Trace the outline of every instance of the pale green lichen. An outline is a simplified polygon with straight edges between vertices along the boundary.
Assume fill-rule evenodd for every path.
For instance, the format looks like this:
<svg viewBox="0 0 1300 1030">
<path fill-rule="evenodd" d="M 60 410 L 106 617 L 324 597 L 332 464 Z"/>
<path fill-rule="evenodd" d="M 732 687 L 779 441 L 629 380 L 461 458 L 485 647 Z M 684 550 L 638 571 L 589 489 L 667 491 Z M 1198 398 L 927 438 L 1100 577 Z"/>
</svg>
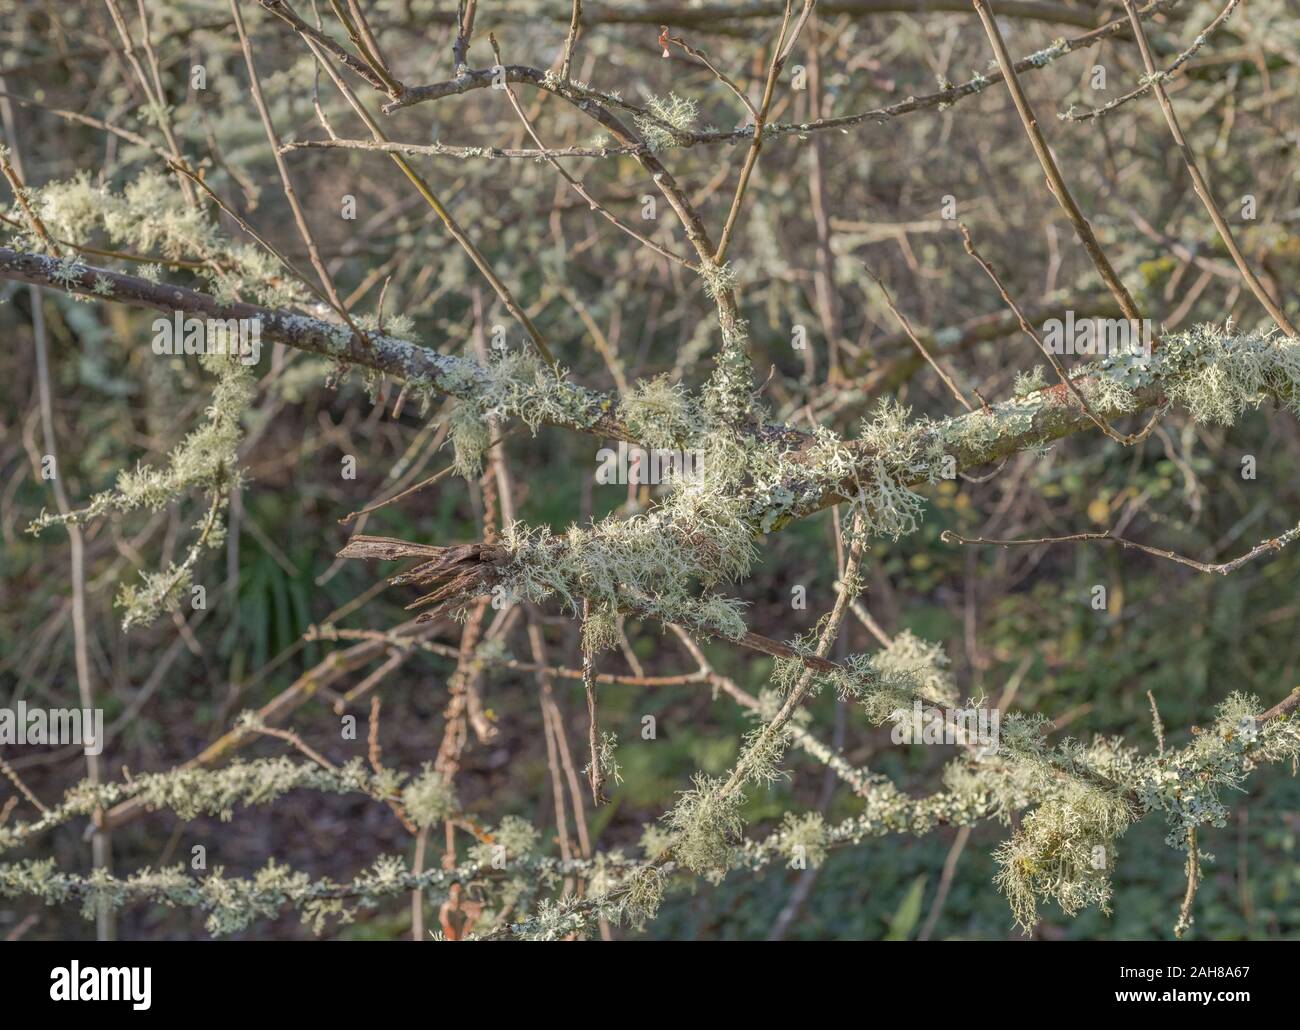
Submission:
<svg viewBox="0 0 1300 1030">
<path fill-rule="evenodd" d="M 589 607 L 586 617 L 583 620 L 581 632 L 581 644 L 584 654 L 591 656 L 617 647 L 620 639 L 617 610 L 606 603 Z"/>
<path fill-rule="evenodd" d="M 617 759 L 618 738 L 616 733 L 608 732 L 602 732 L 596 747 L 596 762 L 605 781 L 621 784 L 623 780 L 620 764 Z M 591 770 L 590 762 L 582 771 L 584 775 L 590 776 Z"/>
<path fill-rule="evenodd" d="M 119 473 L 115 489 L 94 495 L 85 509 L 65 515 L 42 514 L 28 528 L 35 534 L 52 525 L 70 522 L 79 523 L 112 512 L 128 512 L 142 508 L 156 512 L 191 492 L 217 493 L 229 488 L 235 475 L 237 447 L 241 438 L 240 419 L 255 394 L 255 377 L 250 367 L 219 355 L 204 355 L 205 366 L 220 372 L 205 423 L 186 437 L 171 454 L 168 464 L 163 468 L 147 465 Z"/>
<path fill-rule="evenodd" d="M 122 583 L 115 600 L 115 606 L 124 610 L 123 627 L 127 631 L 136 625 L 146 624 L 164 612 L 175 612 L 179 610 L 182 599 L 191 588 L 192 569 L 172 563 L 165 569 L 158 572 L 142 571 L 139 583 Z"/>
<path fill-rule="evenodd" d="M 89 174 L 83 172 L 70 180 L 53 181 L 28 191 L 28 201 L 52 237 L 78 241 L 102 237 L 109 245 L 141 254 L 157 254 L 165 261 L 202 261 L 193 271 L 210 282 L 215 297 L 224 302 L 252 298 L 271 307 L 295 306 L 305 299 L 304 291 L 292 276 L 286 276 L 280 260 L 256 245 L 229 242 L 205 206 L 190 204 L 177 187 L 176 179 L 152 168 L 141 173 L 118 192 L 91 182 Z M 55 271 L 55 277 L 69 284 L 86 269 L 69 259 Z M 27 249 L 45 249 L 34 228 L 18 231 L 18 242 Z M 154 282 L 160 277 L 160 265 L 145 265 L 140 274 Z M 11 213 L 14 221 L 27 224 L 17 207 Z M 104 297 L 103 288 L 97 281 L 93 291 Z"/>
<path fill-rule="evenodd" d="M 1035 365 L 1033 369 L 1028 372 L 1017 372 L 1013 387 L 1013 395 L 1017 397 L 1024 397 L 1041 389 L 1047 385 L 1044 365 Z"/>
<path fill-rule="evenodd" d="M 923 699 L 941 705 L 954 705 L 957 700 L 957 688 L 949 667 L 950 661 L 942 645 L 922 640 L 905 628 L 895 635 L 886 647 L 875 656 L 874 668 L 884 682 L 905 685 Z"/>
<path fill-rule="evenodd" d="M 390 797 L 394 774 L 390 770 L 381 775 L 369 771 L 358 758 L 333 771 L 312 763 L 283 758 L 247 760 L 237 759 L 222 769 L 180 768 L 161 773 L 137 773 L 129 781 L 94 784 L 86 780 L 67 791 L 61 802 L 32 823 L 11 823 L 0 827 L 0 852 L 13 849 L 37 834 L 129 799 L 136 799 L 148 810 L 167 809 L 186 822 L 205 814 L 229 822 L 237 807 L 272 803 L 290 791 L 303 789 L 329 793 L 360 793 L 379 799 Z"/>
<path fill-rule="evenodd" d="M 401 805 L 417 827 L 429 827 L 448 819 L 458 807 L 453 789 L 442 774 L 434 770 L 432 763 L 425 763 L 419 776 L 401 790 Z"/>
<path fill-rule="evenodd" d="M 1172 848 L 1186 849 L 1188 831 L 1202 825 L 1223 827 L 1230 814 L 1222 799 L 1223 792 L 1240 790 L 1247 774 L 1261 764 L 1292 760 L 1300 755 L 1300 725 L 1293 719 L 1278 719 L 1262 725 L 1259 721 L 1260 707 L 1255 699 L 1235 692 L 1219 706 L 1213 727 L 1194 736 L 1192 743 L 1183 749 L 1144 758 L 1136 769 L 1136 793 L 1146 810 L 1163 812 L 1171 828 L 1166 841 Z"/>
<path fill-rule="evenodd" d="M 79 524 L 112 513 L 128 513 L 141 508 L 157 512 L 195 492 L 208 495 L 209 514 L 194 525 L 199 534 L 183 561 L 158 572 L 143 572 L 139 584 L 122 584 L 115 602 L 123 611 L 124 629 L 154 621 L 163 611 L 175 611 L 192 582 L 192 575 L 202 551 L 222 546 L 225 531 L 220 519 L 232 492 L 241 487 L 237 450 L 242 436 L 241 420 L 255 393 L 255 376 L 251 367 L 224 355 L 206 354 L 201 359 L 205 366 L 219 374 L 205 422 L 191 433 L 173 450 L 165 467 L 147 465 L 119 472 L 115 488 L 93 495 L 85 508 L 62 514 L 43 512 L 27 527 L 34 535 L 56 524 Z"/>
<path fill-rule="evenodd" d="M 635 124 L 650 151 L 657 152 L 678 145 L 683 139 L 677 133 L 688 133 L 694 124 L 698 111 L 696 101 L 681 97 L 671 92 L 667 97 L 651 96 L 645 105 L 652 116 L 636 115 Z"/>
<path fill-rule="evenodd" d="M 891 400 L 882 401 L 871 417 L 863 420 L 860 438 L 865 452 L 855 468 L 858 491 L 855 503 L 865 515 L 869 534 L 897 538 L 917 530 L 924 508 L 924 500 L 908 486 L 918 482 L 935 482 L 940 478 L 945 453 L 937 435 L 908 422 L 910 410 Z"/>
<path fill-rule="evenodd" d="M 620 403 L 620 412 L 634 439 L 647 448 L 675 448 L 687 442 L 704 428 L 684 387 L 664 375 L 635 383 Z"/>
<path fill-rule="evenodd" d="M 745 577 L 757 555 L 746 502 L 739 497 L 745 466 L 729 460 L 730 437 L 719 435 L 700 440 L 701 457 L 696 475 L 673 483 L 664 503 L 654 510 L 625 519 L 614 515 L 586 527 L 572 526 L 562 535 L 516 522 L 506 528 L 502 539 L 513 560 L 502 571 L 502 580 L 511 600 L 542 601 L 556 597 L 576 613 L 584 598 L 589 602 L 593 644 L 604 646 L 611 642 L 609 621 L 616 612 L 630 611 L 672 622 L 685 622 L 707 633 L 738 637 L 745 632 L 740 603 L 712 592 L 715 587 Z"/>
<path fill-rule="evenodd" d="M 448 434 L 454 450 L 453 466 L 457 474 L 467 479 L 476 479 L 482 474 L 484 453 L 491 442 L 490 426 L 472 404 L 457 401 L 452 406 L 447 418 Z"/>
<path fill-rule="evenodd" d="M 1257 407 L 1271 396 L 1294 414 L 1300 414 L 1300 340 L 1271 333 L 1234 334 L 1214 326 L 1203 325 L 1185 333 L 1163 339 L 1153 364 L 1171 401 L 1187 409 L 1195 420 L 1229 425 L 1245 411 Z"/>
<path fill-rule="evenodd" d="M 534 853 L 540 834 L 529 821 L 517 816 L 507 815 L 491 832 L 488 839 L 479 842 L 470 849 L 469 856 L 472 861 L 487 867 L 502 867 L 506 865 L 516 865 Z"/>
<path fill-rule="evenodd" d="M 1166 843 L 1181 851 L 1187 849 L 1190 830 L 1203 825 L 1224 826 L 1229 815 L 1220 795 L 1226 790 L 1239 790 L 1246 775 L 1260 763 L 1294 760 L 1300 755 L 1300 725 L 1285 717 L 1261 725 L 1256 701 L 1236 693 L 1220 705 L 1215 725 L 1182 748 L 1143 757 L 1117 739 L 1099 739 L 1087 746 L 1068 740 L 1050 749 L 1045 742 L 1046 719 L 1010 716 L 1003 720 L 1001 746 L 995 756 L 970 770 L 990 795 L 995 811 L 1004 816 L 1030 806 L 1016 833 L 994 853 L 1002 869 L 995 880 L 1007 896 L 1017 922 L 1026 929 L 1035 923 L 1038 904 L 1051 899 L 1068 915 L 1087 905 L 1108 906 L 1117 841 L 1132 821 L 1154 812 L 1163 812 L 1171 828 Z"/>
<path fill-rule="evenodd" d="M 716 299 L 734 290 L 739 284 L 739 277 L 732 263 L 728 262 L 721 265 L 705 262 L 700 265 L 699 274 L 704 283 L 706 295 L 711 299 Z M 733 335 L 737 334 L 737 330 L 733 330 Z M 724 334 L 728 327 L 724 326 Z"/>
<path fill-rule="evenodd" d="M 819 812 L 811 812 L 800 815 L 787 811 L 778 832 L 779 848 L 790 866 L 796 868 L 814 868 L 820 866 L 828 854 L 828 835 L 824 817 Z"/>
<path fill-rule="evenodd" d="M 1121 797 L 1076 781 L 1069 781 L 1022 819 L 1019 830 L 994 853 L 1001 868 L 994 880 L 1007 897 L 1017 924 L 1028 929 L 1037 920 L 1037 904 L 1048 897 L 1055 901 L 1066 915 L 1073 915 L 1083 907 L 1095 905 L 1107 913 L 1111 889 L 1107 856 L 1113 854 L 1114 840 L 1126 830 L 1133 817 L 1131 808 Z"/>
<path fill-rule="evenodd" d="M 743 796 L 739 791 L 724 791 L 725 780 L 700 773 L 695 776 L 693 789 L 682 793 L 677 804 L 663 816 L 664 823 L 673 836 L 672 853 L 674 859 L 686 868 L 698 874 L 718 878 L 730 867 L 733 851 L 744 829 L 744 821 L 740 813 Z"/>
<path fill-rule="evenodd" d="M 598 395 L 568 381 L 564 372 L 555 370 L 530 351 L 499 352 L 484 366 L 467 362 L 448 365 L 438 384 L 443 391 L 461 398 L 449 414 L 449 433 L 455 452 L 455 468 L 459 474 L 472 477 L 481 473 L 483 452 L 491 441 L 490 424 L 517 417 L 535 434 L 542 424 L 555 424 L 587 429 L 603 414 Z"/>
</svg>

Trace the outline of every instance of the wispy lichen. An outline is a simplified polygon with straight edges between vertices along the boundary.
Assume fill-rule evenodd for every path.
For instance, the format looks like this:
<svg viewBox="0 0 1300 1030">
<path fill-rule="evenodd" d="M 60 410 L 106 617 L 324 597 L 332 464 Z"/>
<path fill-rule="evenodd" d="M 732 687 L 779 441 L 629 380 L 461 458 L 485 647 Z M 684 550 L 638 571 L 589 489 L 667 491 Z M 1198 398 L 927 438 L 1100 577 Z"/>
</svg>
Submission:
<svg viewBox="0 0 1300 1030">
<path fill-rule="evenodd" d="M 694 100 L 680 97 L 673 92 L 666 97 L 652 96 L 648 99 L 646 106 L 653 118 L 648 118 L 643 115 L 636 116 L 635 123 L 649 150 L 657 152 L 677 145 L 681 139 L 674 130 L 684 133 L 690 131 L 697 116 L 697 105 Z"/>
</svg>

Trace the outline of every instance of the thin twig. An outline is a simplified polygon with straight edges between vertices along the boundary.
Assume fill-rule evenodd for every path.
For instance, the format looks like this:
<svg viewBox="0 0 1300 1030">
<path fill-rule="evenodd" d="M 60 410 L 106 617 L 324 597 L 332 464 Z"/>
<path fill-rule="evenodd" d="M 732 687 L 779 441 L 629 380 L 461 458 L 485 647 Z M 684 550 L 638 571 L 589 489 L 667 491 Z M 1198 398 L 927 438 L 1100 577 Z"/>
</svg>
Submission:
<svg viewBox="0 0 1300 1030">
<path fill-rule="evenodd" d="M 1192 911 L 1201 877 L 1199 857 L 1197 827 L 1192 825 L 1187 834 L 1187 858 L 1185 867 L 1187 880 L 1186 890 L 1174 931 L 1176 937 L 1181 939 L 1191 927 L 1193 920 Z"/>
<path fill-rule="evenodd" d="M 1143 26 L 1132 0 L 1123 0 L 1146 69 L 1170 132 L 1191 177 L 1196 194 L 1201 201 L 1247 286 L 1287 336 L 1298 337 L 1300 333 L 1279 304 L 1268 292 L 1248 264 L 1214 198 L 1180 126 L 1172 104 L 1164 88 Z"/>
<path fill-rule="evenodd" d="M 333 279 L 323 261 L 300 204 L 279 145 L 279 140 L 269 111 L 264 100 L 251 48 L 237 0 L 229 0 L 230 7 L 249 77 L 251 94 L 267 137 L 281 182 L 284 195 L 290 206 L 296 226 L 309 254 L 309 258 L 319 277 L 329 304 L 361 340 L 367 340 L 366 334 L 355 324 L 337 292 Z"/>
<path fill-rule="evenodd" d="M 1191 45 L 1180 53 L 1163 71 L 1157 73 L 1161 81 L 1167 81 L 1175 77 L 1183 65 L 1206 45 L 1211 37 L 1227 20 L 1241 1 L 1230 0 L 1218 16 L 1196 35 Z M 1143 84 L 1098 108 L 1077 112 L 1072 109 L 1059 116 L 1064 120 L 1080 122 L 1097 118 L 1108 114 L 1120 106 L 1146 95 L 1152 90 L 1153 83 L 1149 78 Z"/>
<path fill-rule="evenodd" d="M 581 0 L 572 0 L 572 10 L 569 28 L 565 40 L 560 72 L 561 80 L 567 83 L 570 79 L 570 75 L 572 60 L 581 28 L 582 8 Z"/>
<path fill-rule="evenodd" d="M 888 290 L 878 276 L 864 263 L 863 267 L 879 289 L 887 307 L 901 326 L 907 336 L 938 375 L 959 403 L 968 411 L 974 410 L 972 405 L 964 396 L 950 375 L 933 356 L 928 349 L 917 336 L 908 320 L 896 306 Z"/>
<path fill-rule="evenodd" d="M 131 34 L 116 0 L 104 0 L 123 46 L 123 51 L 143 91 L 147 105 L 153 107 L 158 125 L 165 139 L 172 158 L 180 163 L 184 161 L 178 142 L 173 132 L 167 112 L 166 98 L 162 93 L 160 80 L 158 80 L 158 91 L 156 95 L 135 51 Z M 179 184 L 183 195 L 190 206 L 197 206 L 197 197 L 187 181 L 180 179 Z M 152 52 L 143 2 L 139 0 L 140 4 L 139 10 L 142 20 L 147 51 Z"/>
<path fill-rule="evenodd" d="M 1021 86 L 1011 58 L 987 0 L 971 0 L 992 45 L 996 59 L 1032 147 L 1045 173 L 1049 189 L 1065 213 L 1103 281 L 1112 292 L 1126 317 L 1135 322 L 1141 321 L 1141 313 L 1102 249 L 1088 221 L 1076 203 L 1039 128 L 1035 114 Z"/>
<path fill-rule="evenodd" d="M 531 160 L 547 157 L 571 157 L 602 158 L 614 156 L 633 156 L 638 148 L 626 146 L 575 146 L 543 149 L 529 148 L 509 148 L 474 146 L 457 146 L 435 142 L 427 144 L 332 138 L 334 139 L 291 141 L 281 144 L 281 153 L 306 149 L 345 149 L 452 157 L 466 159 L 510 159 Z"/>
<path fill-rule="evenodd" d="M 431 476 L 387 498 L 352 512 L 337 521 L 342 525 L 349 525 L 359 517 L 366 515 L 395 503 L 440 481 L 455 471 L 455 465 L 450 465 Z M 493 439 L 484 450 L 489 450 L 513 434 L 517 430 L 511 429 Z"/>
<path fill-rule="evenodd" d="M 705 51 L 692 47 L 682 37 L 669 35 L 665 26 L 660 37 L 661 42 L 670 43 L 679 47 L 689 55 L 704 64 L 707 69 L 741 101 L 753 120 L 757 122 L 760 116 L 759 111 L 743 90 L 728 76 L 713 64 Z"/>
<path fill-rule="evenodd" d="M 33 230 L 44 243 L 51 254 L 60 257 L 61 251 L 49 233 L 43 221 L 32 207 L 29 201 L 26 188 L 20 176 L 8 160 L 6 149 L 0 145 L 0 171 L 9 183 L 16 200 Z"/>
<path fill-rule="evenodd" d="M 453 47 L 453 56 L 456 75 L 460 76 L 467 68 L 467 54 L 472 37 L 477 4 L 477 0 L 459 0 L 457 15 L 457 31 Z"/>
<path fill-rule="evenodd" d="M 814 0 L 804 0 L 803 8 L 786 46 L 786 35 L 792 11 L 792 0 L 786 0 L 784 16 L 773 48 L 762 97 L 753 124 L 753 137 L 743 165 L 729 212 L 716 250 L 712 257 L 712 264 L 719 266 L 723 265 L 735 230 L 746 190 L 763 144 L 764 126 L 772 103 L 776 83 L 786 60 L 814 6 Z"/>
<path fill-rule="evenodd" d="M 606 802 L 603 790 L 606 775 L 600 755 L 600 736 L 594 675 L 594 658 L 591 652 L 584 650 L 582 658 L 583 682 L 586 697 L 588 716 L 589 760 L 588 775 L 594 804 L 600 805 Z M 589 600 L 584 599 L 582 612 L 584 631 L 590 616 Z"/>
<path fill-rule="evenodd" d="M 50 811 L 30 789 L 8 762 L 0 757 L 0 771 L 12 782 L 22 795 L 31 804 L 43 814 L 48 814 Z"/>
<path fill-rule="evenodd" d="M 64 486 L 56 439 L 52 381 L 49 360 L 49 343 L 41 287 L 29 285 L 31 318 L 42 441 L 46 455 L 51 458 L 57 471 L 50 481 L 59 512 L 64 516 L 71 515 L 72 509 Z M 74 665 L 80 706 L 87 711 L 95 707 L 90 655 L 90 632 L 87 614 L 87 589 L 85 569 L 85 538 L 79 525 L 70 519 L 66 524 L 70 547 Z M 95 809 L 92 821 L 92 867 L 97 872 L 111 875 L 111 836 L 105 824 L 103 809 Z M 22 154 L 17 147 L 12 106 L 6 98 L 0 104 L 0 116 L 7 136 L 15 141 L 13 174 L 21 189 L 24 174 Z M 112 906 L 102 899 L 94 905 L 97 940 L 113 940 L 116 935 L 116 919 Z M 103 782 L 99 754 L 86 754 L 87 780 L 93 785 Z M 5 89 L 4 79 L 0 76 L 0 91 Z"/>
<path fill-rule="evenodd" d="M 541 155 L 587 203 L 589 207 L 625 233 L 657 253 L 693 271 L 697 271 L 697 266 L 684 257 L 659 245 L 625 223 L 611 212 L 588 192 L 583 183 L 570 173 L 560 162 L 550 155 L 507 81 L 504 85 L 504 92 L 527 132 L 539 149 Z M 489 42 L 499 65 L 503 60 L 494 34 L 489 33 Z"/>
<path fill-rule="evenodd" d="M 1117 536 L 1110 532 L 1089 532 L 1053 537 L 1009 539 L 987 538 L 967 538 L 946 529 L 941 535 L 943 542 L 971 545 L 1024 546 L 1070 542 L 1100 542 L 1117 544 L 1126 549 L 1131 548 L 1150 555 L 1167 559 L 1205 573 L 1229 574 L 1262 555 L 1278 552 L 1300 537 L 1300 524 L 1278 536 L 1264 541 L 1233 560 L 1221 563 L 1207 563 L 1188 558 L 1171 551 L 1146 545 Z"/>
<path fill-rule="evenodd" d="M 994 267 L 975 249 L 967 227 L 963 223 L 960 227 L 966 252 L 977 261 L 995 285 L 1004 301 L 1016 316 L 1023 331 L 1033 340 L 1063 383 L 1087 415 L 1108 437 L 1124 446 L 1130 446 L 1144 439 L 1155 425 L 1162 412 L 1157 412 L 1145 428 L 1137 434 L 1125 435 L 1117 431 L 1091 407 L 1058 358 L 1047 346 L 1028 322 L 1019 306 L 1010 295 L 998 276 Z"/>
<path fill-rule="evenodd" d="M 390 157 L 398 166 L 487 280 L 509 311 L 524 328 L 537 353 L 554 369 L 557 363 L 542 334 L 450 212 L 405 158 L 400 153 L 389 153 Z M 378 142 L 388 142 L 387 137 L 374 119 L 361 103 L 351 88 L 317 48 L 315 41 L 308 34 L 301 34 L 304 40 L 345 99 Z"/>
<path fill-rule="evenodd" d="M 1153 691 L 1148 690 L 1147 694 L 1151 710 L 1153 734 L 1156 740 L 1158 755 L 1163 756 L 1165 751 L 1165 742 L 1163 725 Z"/>
</svg>

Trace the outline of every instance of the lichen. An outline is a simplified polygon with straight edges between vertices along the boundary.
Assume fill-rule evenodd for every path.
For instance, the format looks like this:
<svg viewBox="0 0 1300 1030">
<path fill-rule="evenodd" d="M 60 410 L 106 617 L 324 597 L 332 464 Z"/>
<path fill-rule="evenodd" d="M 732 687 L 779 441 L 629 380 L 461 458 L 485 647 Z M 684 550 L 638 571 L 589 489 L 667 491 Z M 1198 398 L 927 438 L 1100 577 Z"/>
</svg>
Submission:
<svg viewBox="0 0 1300 1030">
<path fill-rule="evenodd" d="M 666 97 L 650 96 L 646 106 L 651 117 L 637 115 L 634 121 L 647 147 L 654 153 L 678 145 L 684 138 L 677 133 L 689 133 L 697 117 L 698 109 L 695 100 L 680 97 L 673 92 Z"/>
</svg>

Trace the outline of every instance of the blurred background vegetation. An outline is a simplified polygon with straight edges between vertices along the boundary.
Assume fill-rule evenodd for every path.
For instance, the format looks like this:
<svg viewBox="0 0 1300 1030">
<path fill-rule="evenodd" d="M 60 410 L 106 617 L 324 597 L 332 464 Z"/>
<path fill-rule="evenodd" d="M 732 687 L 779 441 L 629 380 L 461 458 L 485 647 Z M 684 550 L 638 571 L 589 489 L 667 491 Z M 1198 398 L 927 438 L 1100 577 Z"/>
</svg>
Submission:
<svg viewBox="0 0 1300 1030">
<path fill-rule="evenodd" d="M 929 487 L 924 528 L 896 543 L 872 543 L 864 603 L 885 628 L 944 643 L 962 692 L 1048 715 L 1060 735 L 1119 735 L 1153 748 L 1149 691 L 1175 744 L 1236 689 L 1273 703 L 1300 682 L 1296 550 L 1214 577 L 1142 554 L 1083 543 L 1008 549 L 947 545 L 939 536 L 1050 536 L 1120 525 L 1129 537 L 1207 561 L 1228 559 L 1295 524 L 1300 506 L 1300 433 L 1292 416 L 1264 408 L 1227 431 L 1192 425 L 1176 411 L 1143 444 L 1127 451 L 1091 432 L 1012 459 L 991 478 Z M 954 413 L 953 400 L 889 315 L 868 266 L 962 383 L 997 401 L 1038 361 L 939 208 L 947 196 L 1019 301 L 1035 312 L 1108 313 L 1108 299 L 1048 192 L 1002 85 L 975 96 L 834 132 L 783 136 L 765 145 L 733 251 L 767 401 L 781 419 L 846 431 L 884 395 L 936 417 Z M 249 482 L 232 507 L 229 540 L 195 572 L 210 602 L 124 634 L 112 602 L 119 583 L 183 555 L 202 502 L 86 527 L 90 660 L 108 726 L 108 775 L 163 769 L 185 760 L 344 644 L 303 638 L 313 624 L 384 630 L 404 620 L 405 589 L 376 590 L 377 569 L 333 558 L 353 530 L 442 544 L 482 538 L 479 485 L 450 478 L 345 528 L 337 520 L 450 462 L 433 411 L 395 410 L 399 383 L 368 384 L 318 358 L 277 348 L 264 354 L 241 455 Z M 694 388 L 707 376 L 718 337 L 712 305 L 693 278 L 605 223 L 540 160 L 413 156 L 580 382 L 612 390 L 611 352 L 629 381 L 668 372 Z M 1057 120 L 1073 104 L 1097 107 L 1135 87 L 1143 71 L 1133 42 L 1119 38 L 1056 60 L 1022 77 L 1064 173 L 1141 308 L 1170 329 L 1203 322 L 1267 325 L 1265 315 L 1234 274 L 1149 96 L 1092 121 Z M 670 895 L 650 937 L 786 938 L 1017 938 L 989 856 L 1007 830 L 984 823 L 958 854 L 953 831 L 878 839 L 835 852 L 815 875 L 777 868 Z M 1300 12 L 1290 0 L 1250 0 L 1168 85 L 1186 131 L 1246 251 L 1291 305 L 1300 266 Z M 299 148 L 287 160 L 326 261 L 356 313 L 407 314 L 424 345 L 472 357 L 474 324 L 515 326 L 420 199 L 382 153 Z M 202 415 L 212 383 L 192 359 L 157 357 L 149 349 L 151 313 L 43 292 L 63 485 L 77 505 L 138 462 L 160 460 Z M 8 282 L 0 293 L 0 699 L 57 707 L 76 704 L 67 534 L 56 527 L 35 540 L 24 527 L 54 501 L 41 477 L 30 292 Z M 0 1 L 4 91 L 15 96 L 5 143 L 20 151 L 31 186 L 84 173 L 117 190 L 159 163 L 153 152 L 50 111 L 61 107 L 154 135 L 103 4 Z M 177 135 L 214 190 L 305 268 L 224 1 L 148 5 Z M 224 823 L 150 814 L 113 835 L 116 870 L 183 860 L 198 842 L 231 874 L 253 871 L 271 855 L 314 876 L 350 877 L 380 852 L 411 853 L 411 838 L 387 809 L 359 799 L 299 795 Z M 602 728 L 618 734 L 623 781 L 588 817 L 595 845 L 629 849 L 698 771 L 725 772 L 751 719 L 728 698 L 691 685 L 601 688 Z M 819 72 L 824 115 L 886 107 L 988 70 L 989 44 L 972 12 L 915 14 L 826 3 L 790 60 Z M 1300 790 L 1289 767 L 1254 774 L 1229 827 L 1202 833 L 1208 863 L 1192 937 L 1222 939 L 1300 936 Z M 555 850 L 546 751 L 531 674 L 487 666 L 482 693 L 500 735 L 466 751 L 455 786 L 469 812 L 487 824 L 510 812 L 531 820 Z M 573 76 L 637 103 L 674 93 L 699 105 L 695 128 L 743 125 L 737 99 L 680 51 L 663 60 L 649 4 L 604 2 L 589 9 L 624 15 L 582 33 Z M 593 483 L 598 441 L 546 428 L 509 438 L 519 519 L 559 527 L 650 503 L 649 493 Z M 834 598 L 834 524 L 828 512 L 763 539 L 761 566 L 738 590 L 752 628 L 783 641 L 809 629 Z M 1036 938 L 1169 938 L 1184 887 L 1183 861 L 1153 819 L 1123 837 L 1112 915 L 1045 913 Z M 412 770 L 436 752 L 452 659 L 417 653 L 383 679 L 384 759 Z M 279 20 L 244 3 L 271 115 L 285 139 L 320 140 L 311 58 Z M 465 146 L 529 146 L 503 96 L 482 90 L 400 110 L 383 123 L 392 140 Z M 379 0 L 364 5 L 393 67 L 410 85 L 451 78 L 452 2 Z M 813 724 L 849 758 L 915 791 L 934 788 L 950 748 L 899 747 L 829 695 L 810 702 Z M 507 62 L 551 66 L 563 48 L 568 4 L 481 3 L 471 65 L 489 66 L 491 29 Z M 736 12 L 670 26 L 754 94 L 777 19 Z M 746 800 L 751 835 L 771 829 L 787 809 L 850 817 L 859 802 L 802 753 L 789 755 L 790 778 Z M 698 145 L 660 154 L 714 227 L 724 219 L 744 149 Z M 1117 5 L 1068 0 L 1069 22 L 1005 16 L 1003 30 L 1017 58 L 1123 14 Z M 566 161 L 610 210 L 635 223 L 651 186 L 631 159 Z M 79 754 L 7 747 L 3 757 L 47 803 L 85 774 Z M 0 903 L 0 934 L 63 939 L 92 933 L 74 910 Z M 550 146 L 589 144 L 594 126 L 545 92 L 517 91 Z M 1164 62 L 1186 48 L 1222 5 L 1184 0 L 1148 23 Z M 649 676 L 691 671 L 692 659 L 661 626 L 628 623 L 629 644 Z M 143 906 L 120 914 L 121 938 L 203 936 L 200 914 Z M 328 703 L 307 703 L 291 727 L 336 762 L 364 753 L 366 739 L 343 741 Z M 771 662 L 715 641 L 707 650 L 715 667 L 755 694 L 766 684 Z M 390 939 L 410 932 L 408 904 L 367 913 L 338 936 Z M 27 850 L 71 870 L 90 868 L 79 826 L 66 828 Z M 551 609 L 545 625 L 555 664 L 577 664 L 577 624 Z M 586 740 L 582 683 L 556 684 L 571 740 Z M 365 134 L 322 76 L 318 100 L 342 138 Z M 784 83 L 773 120 L 809 121 L 811 94 Z M 677 247 L 684 241 L 663 201 L 646 231 Z M 306 935 L 289 917 L 250 929 L 245 937 Z M 876 646 L 861 624 L 846 623 L 841 646 L 852 652 Z M 517 630 L 505 648 L 528 661 L 528 640 Z M 1097 583 L 1109 588 L 1109 611 L 1089 607 Z M 1257 197 L 1258 218 L 1244 221 L 1236 199 Z M 810 327 L 807 352 L 791 346 L 794 325 Z M 262 740 L 247 754 L 280 754 L 283 742 Z M 617 651 L 600 660 L 607 671 L 630 671 Z M 656 716 L 658 739 L 641 740 L 643 716 Z M 460 629 L 449 622 L 432 639 L 454 645 Z M 344 195 L 357 198 L 357 219 L 339 217 Z M 195 64 L 206 68 L 206 90 L 188 86 Z M 845 376 L 828 374 L 832 338 Z M 340 476 L 343 456 L 356 457 L 356 479 Z M 797 585 L 807 587 L 807 610 L 790 605 Z M 1106 90 L 1090 87 L 1093 67 L 1106 69 Z"/>
</svg>

